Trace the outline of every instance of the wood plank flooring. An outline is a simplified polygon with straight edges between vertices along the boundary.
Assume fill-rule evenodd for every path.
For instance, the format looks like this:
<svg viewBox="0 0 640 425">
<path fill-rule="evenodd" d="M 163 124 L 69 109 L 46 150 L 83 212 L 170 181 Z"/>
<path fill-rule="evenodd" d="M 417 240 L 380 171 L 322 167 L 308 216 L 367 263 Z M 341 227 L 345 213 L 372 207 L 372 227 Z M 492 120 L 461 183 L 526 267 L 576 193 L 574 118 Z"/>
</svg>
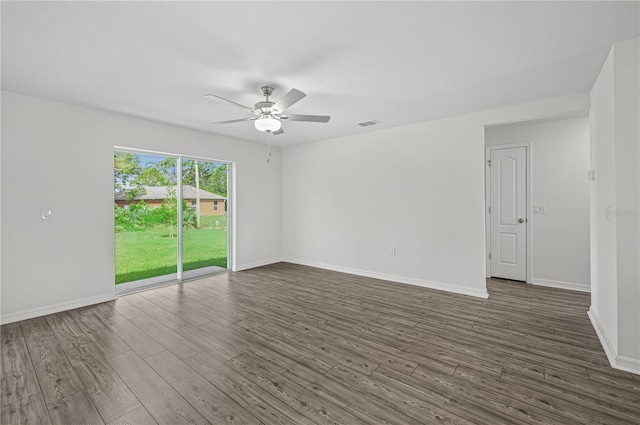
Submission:
<svg viewBox="0 0 640 425">
<path fill-rule="evenodd" d="M 588 294 L 493 279 L 487 281 L 490 298 L 485 300 L 411 286 L 284 263 L 244 271 L 224 274 L 126 296 L 111 302 L 1 326 L 1 424 L 136 424 L 266 424 L 416 425 L 441 423 L 462 425 L 563 424 L 640 424 L 640 376 L 611 369 L 586 314 L 591 300 Z"/>
</svg>

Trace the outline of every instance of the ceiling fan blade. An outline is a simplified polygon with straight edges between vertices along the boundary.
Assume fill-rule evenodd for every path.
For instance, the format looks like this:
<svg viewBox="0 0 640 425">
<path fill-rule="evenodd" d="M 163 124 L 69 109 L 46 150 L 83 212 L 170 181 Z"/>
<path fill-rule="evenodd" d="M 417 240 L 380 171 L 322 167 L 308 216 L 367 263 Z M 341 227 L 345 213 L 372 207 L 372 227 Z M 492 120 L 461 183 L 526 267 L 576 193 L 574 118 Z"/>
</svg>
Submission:
<svg viewBox="0 0 640 425">
<path fill-rule="evenodd" d="M 228 124 L 240 122 L 249 121 L 253 121 L 257 119 L 257 117 L 248 117 L 250 118 L 246 118 L 231 120 L 219 122 L 214 122 L 212 123 L 213 125 Z"/>
<path fill-rule="evenodd" d="M 282 120 L 295 121 L 318 122 L 326 123 L 330 120 L 330 116 L 314 115 L 303 115 L 289 114 L 281 117 Z"/>
<path fill-rule="evenodd" d="M 253 108 L 251 108 L 241 104 L 235 102 L 213 94 L 204 94 L 205 97 L 221 99 L 222 100 L 232 104 L 240 108 L 245 109 L 253 113 L 257 113 L 257 111 Z"/>
<path fill-rule="evenodd" d="M 281 128 L 276 131 L 271 133 L 272 135 L 276 135 L 283 134 L 284 132 L 282 128 Z"/>
<path fill-rule="evenodd" d="M 271 107 L 271 111 L 275 113 L 281 113 L 300 100 L 307 95 L 301 91 L 294 88 L 292 89 L 285 95 L 273 105 Z"/>
</svg>

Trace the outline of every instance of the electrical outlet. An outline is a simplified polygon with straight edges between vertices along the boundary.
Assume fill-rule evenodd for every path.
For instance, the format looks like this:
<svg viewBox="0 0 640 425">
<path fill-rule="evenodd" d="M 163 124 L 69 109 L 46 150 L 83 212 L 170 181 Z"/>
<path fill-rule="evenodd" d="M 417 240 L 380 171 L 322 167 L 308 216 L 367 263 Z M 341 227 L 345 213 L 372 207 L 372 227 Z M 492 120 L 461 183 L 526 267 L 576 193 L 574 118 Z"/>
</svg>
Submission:
<svg viewBox="0 0 640 425">
<path fill-rule="evenodd" d="M 389 256 L 396 256 L 396 248 L 394 247 L 389 247 Z"/>
</svg>

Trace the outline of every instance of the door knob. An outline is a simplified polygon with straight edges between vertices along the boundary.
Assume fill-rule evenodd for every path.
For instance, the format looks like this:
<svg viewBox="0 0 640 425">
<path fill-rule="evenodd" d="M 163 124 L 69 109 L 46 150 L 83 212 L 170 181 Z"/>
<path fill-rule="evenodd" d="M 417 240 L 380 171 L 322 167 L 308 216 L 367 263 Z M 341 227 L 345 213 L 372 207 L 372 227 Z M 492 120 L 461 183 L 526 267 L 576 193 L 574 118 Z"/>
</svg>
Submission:
<svg viewBox="0 0 640 425">
<path fill-rule="evenodd" d="M 519 218 L 518 221 L 518 223 L 524 223 L 525 220 L 523 218 Z"/>
</svg>

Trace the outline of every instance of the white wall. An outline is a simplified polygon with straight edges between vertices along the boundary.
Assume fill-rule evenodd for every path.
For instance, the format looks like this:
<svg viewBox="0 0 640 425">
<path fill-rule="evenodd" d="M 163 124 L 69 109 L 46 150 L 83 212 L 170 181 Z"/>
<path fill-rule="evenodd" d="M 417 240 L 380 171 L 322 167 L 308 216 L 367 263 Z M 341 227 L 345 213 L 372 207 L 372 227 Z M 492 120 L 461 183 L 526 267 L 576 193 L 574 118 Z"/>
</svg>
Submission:
<svg viewBox="0 0 640 425">
<path fill-rule="evenodd" d="M 640 277 L 638 266 L 640 259 L 640 242 L 637 237 L 640 227 L 640 186 L 636 185 L 639 180 L 640 166 L 638 159 L 640 147 L 640 39 L 635 39 L 618 43 L 613 48 L 614 54 L 615 126 L 616 200 L 615 207 L 623 213 L 616 217 L 616 225 L 618 300 L 618 355 L 625 358 L 635 359 L 638 373 L 640 373 Z"/>
<path fill-rule="evenodd" d="M 433 283 L 462 288 L 471 280 L 470 271 L 483 270 L 483 258 L 476 255 L 478 247 L 467 241 L 482 240 L 482 212 L 473 209 L 483 199 L 482 182 L 473 178 L 482 168 L 482 163 L 473 163 L 483 151 L 482 143 L 472 147 L 465 141 L 482 139 L 482 127 L 458 125 L 457 119 L 444 122 L 428 123 L 327 141 L 285 150 L 283 161 L 285 256 L 316 263 L 429 281 Z M 483 283 L 478 284 L 468 289 L 476 295 L 484 295 Z M 388 247 L 396 247 L 397 254 L 394 258 L 388 255 Z"/>
<path fill-rule="evenodd" d="M 591 312 L 595 315 L 605 335 L 607 335 L 611 346 L 617 347 L 617 300 L 616 237 L 615 225 L 610 222 L 605 210 L 615 204 L 615 133 L 613 67 L 613 55 L 611 51 L 591 91 L 590 129 L 591 133 L 591 168 L 595 169 L 595 179 L 590 188 L 591 212 L 590 231 L 591 237 L 592 299 Z"/>
<path fill-rule="evenodd" d="M 493 127 L 486 129 L 485 142 L 489 146 L 528 142 L 531 146 L 531 203 L 545 205 L 545 214 L 534 214 L 530 210 L 532 255 L 531 274 L 531 283 L 588 291 L 590 286 L 589 213 L 589 184 L 586 176 L 589 166 L 589 116 L 568 118 Z"/>
<path fill-rule="evenodd" d="M 6 322 L 113 298 L 114 246 L 112 207 L 112 154 L 114 145 L 237 161 L 237 269 L 279 260 L 282 254 L 293 261 L 429 286 L 477 296 L 486 296 L 484 273 L 484 126 L 546 117 L 588 109 L 588 96 L 570 96 L 311 144 L 274 151 L 274 160 L 267 166 L 262 146 L 115 114 L 4 92 L 2 98 L 2 320 Z M 40 208 L 52 208 L 54 217 L 51 221 L 40 221 Z M 397 247 L 397 257 L 388 257 L 389 246 Z"/>
<path fill-rule="evenodd" d="M 637 38 L 614 45 L 591 92 L 591 166 L 596 170 L 596 179 L 591 185 L 591 223 L 592 303 L 589 314 L 612 365 L 622 369 L 640 373 L 640 272 L 638 265 L 640 258 L 640 175 L 639 131 L 640 99 L 639 77 L 640 44 Z"/>
<path fill-rule="evenodd" d="M 2 92 L 2 287 L 1 319 L 6 322 L 114 298 L 113 145 L 232 161 L 236 162 L 236 268 L 240 269 L 279 260 L 281 253 L 281 212 L 280 149 L 274 149 L 271 164 L 267 164 L 265 148 L 255 144 L 129 117 L 45 100 L 9 92 Z M 41 208 L 51 208 L 54 216 L 49 222 L 40 219 Z"/>
<path fill-rule="evenodd" d="M 448 290 L 476 296 L 486 296 L 484 229 L 484 126 L 552 116 L 588 109 L 588 96 L 572 96 L 510 107 L 456 117 L 287 148 L 283 152 L 283 254 L 288 261 Z M 389 246 L 398 249 L 394 258 L 388 254 Z"/>
</svg>

